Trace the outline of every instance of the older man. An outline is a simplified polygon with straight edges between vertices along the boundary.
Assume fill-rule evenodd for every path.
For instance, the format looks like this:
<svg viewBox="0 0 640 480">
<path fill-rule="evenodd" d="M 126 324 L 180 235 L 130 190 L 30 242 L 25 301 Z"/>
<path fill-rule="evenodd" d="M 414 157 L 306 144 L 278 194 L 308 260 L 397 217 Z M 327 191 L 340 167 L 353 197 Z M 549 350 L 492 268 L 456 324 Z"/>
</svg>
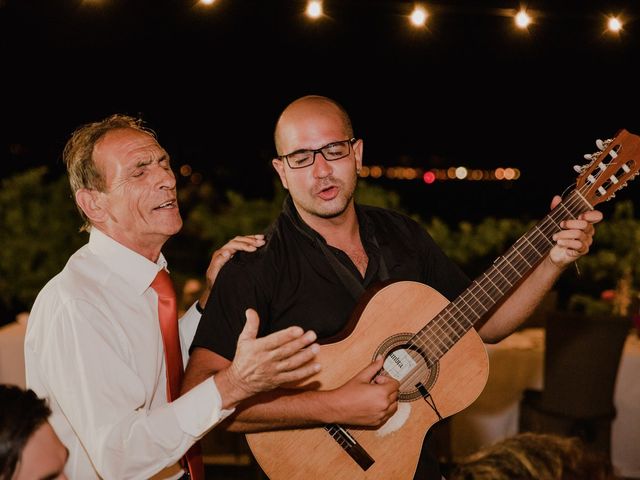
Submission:
<svg viewBox="0 0 640 480">
<path fill-rule="evenodd" d="M 238 340 L 235 361 L 222 371 L 205 379 L 188 394 L 178 398 L 183 367 L 188 358 L 187 349 L 201 316 L 197 301 L 177 323 L 176 301 L 167 272 L 167 263 L 161 252 L 164 243 L 182 227 L 170 157 L 157 141 L 155 135 L 134 118 L 118 115 L 81 127 L 72 135 L 63 152 L 75 200 L 90 232 L 89 242 L 72 256 L 63 270 L 44 287 L 36 300 L 29 319 L 25 345 L 27 383 L 39 396 L 48 397 L 52 411 L 51 425 L 70 452 L 65 473 L 72 479 L 180 478 L 184 475 L 202 479 L 203 471 L 197 448 L 191 448 L 202 435 L 232 412 L 240 401 L 285 382 L 300 379 L 318 370 L 319 366 L 311 361 L 316 351 L 315 334 L 294 326 L 257 341 L 258 319 L 255 311 L 247 311 L 245 327 Z M 219 267 L 238 249 L 252 251 L 263 242 L 259 237 L 238 237 L 214 254 L 207 276 L 208 287 L 198 303 L 204 305 Z"/>
</svg>

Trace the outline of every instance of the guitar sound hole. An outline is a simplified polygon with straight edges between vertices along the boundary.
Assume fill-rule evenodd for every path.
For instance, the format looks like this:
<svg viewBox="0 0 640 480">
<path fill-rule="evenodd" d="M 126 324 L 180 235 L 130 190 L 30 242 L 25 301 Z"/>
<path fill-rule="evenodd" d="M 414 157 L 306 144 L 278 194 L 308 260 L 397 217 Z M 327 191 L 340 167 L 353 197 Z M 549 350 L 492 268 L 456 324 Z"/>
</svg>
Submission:
<svg viewBox="0 0 640 480">
<path fill-rule="evenodd" d="M 416 386 L 419 382 L 429 391 L 437 379 L 439 371 L 439 364 L 436 360 L 430 368 L 425 352 L 420 350 L 409 341 L 415 335 L 411 333 L 399 333 L 389 338 L 379 347 L 374 356 L 383 355 L 385 359 L 383 367 L 387 374 L 400 382 L 399 401 L 413 401 L 423 396 Z"/>
</svg>

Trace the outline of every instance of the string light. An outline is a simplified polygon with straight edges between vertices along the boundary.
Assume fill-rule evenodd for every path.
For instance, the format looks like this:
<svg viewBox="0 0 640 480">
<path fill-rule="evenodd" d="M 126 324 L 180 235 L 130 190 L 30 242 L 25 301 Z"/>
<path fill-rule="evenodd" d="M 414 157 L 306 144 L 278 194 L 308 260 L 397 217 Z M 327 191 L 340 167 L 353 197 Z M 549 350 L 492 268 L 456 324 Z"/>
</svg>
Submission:
<svg viewBox="0 0 640 480">
<path fill-rule="evenodd" d="M 409 20 L 412 26 L 419 28 L 425 26 L 430 14 L 421 4 L 416 4 L 411 12 L 409 16 Z M 513 20 L 517 28 L 525 30 L 533 23 L 534 19 L 527 10 L 521 9 L 514 15 L 511 13 L 506 15 L 513 15 Z M 306 5 L 305 14 L 310 18 L 317 19 L 324 15 L 323 8 L 323 2 L 320 0 L 309 0 Z M 617 33 L 623 29 L 623 22 L 617 17 L 609 17 L 607 21 L 607 29 L 613 33 Z M 217 0 L 200 0 L 201 3 L 213 3 Z"/>
<path fill-rule="evenodd" d="M 514 24 L 517 28 L 525 30 L 540 16 L 545 15 L 533 9 L 536 19 L 526 9 L 522 8 L 514 14 L 514 9 L 493 9 L 493 14 L 501 16 L 513 17 Z M 415 4 L 411 12 L 408 17 L 412 26 L 418 28 L 424 27 L 431 14 L 422 4 Z M 323 0 L 307 0 L 304 14 L 311 19 L 316 20 L 324 15 Z M 622 31 L 624 27 L 624 21 L 618 16 L 609 16 L 606 20 L 606 30 L 612 33 L 616 34 Z M 197 4 L 202 6 L 209 7 L 217 3 L 219 0 L 197 0 Z M 111 0 L 81 0 L 82 4 L 98 5 Z M 2 5 L 2 0 L 0 0 L 0 8 Z"/>
<path fill-rule="evenodd" d="M 513 180 L 515 177 L 515 170 L 512 168 L 506 168 L 504 171 L 504 179 L 507 180 Z"/>
<path fill-rule="evenodd" d="M 316 19 L 322 16 L 323 12 L 323 6 L 321 0 L 312 0 L 307 3 L 306 11 L 305 12 L 307 16 L 313 19 Z"/>
<path fill-rule="evenodd" d="M 532 20 L 529 14 L 524 10 L 520 10 L 515 16 L 514 19 L 516 26 L 521 29 L 526 29 L 532 21 Z"/>
<path fill-rule="evenodd" d="M 436 176 L 434 172 L 430 171 L 426 172 L 425 172 L 423 176 L 423 180 L 425 184 L 431 184 L 435 182 L 436 178 Z"/>
<path fill-rule="evenodd" d="M 412 24 L 417 27 L 423 27 L 426 23 L 428 16 L 428 12 L 422 6 L 416 5 L 413 10 L 409 17 Z"/>
<path fill-rule="evenodd" d="M 610 17 L 608 20 L 607 24 L 608 28 L 611 32 L 618 33 L 622 28 L 622 23 L 620 19 L 616 17 Z"/>
<path fill-rule="evenodd" d="M 381 167 L 377 166 L 372 166 L 370 169 L 370 176 L 373 178 L 379 178 L 382 176 L 383 170 Z"/>
</svg>

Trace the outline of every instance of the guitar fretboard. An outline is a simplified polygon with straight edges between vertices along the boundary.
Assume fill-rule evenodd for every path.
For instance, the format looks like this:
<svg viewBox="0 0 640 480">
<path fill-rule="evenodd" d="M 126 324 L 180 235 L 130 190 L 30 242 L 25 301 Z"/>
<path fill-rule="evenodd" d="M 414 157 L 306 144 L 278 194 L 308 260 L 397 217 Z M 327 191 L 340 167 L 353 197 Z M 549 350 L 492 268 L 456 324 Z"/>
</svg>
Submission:
<svg viewBox="0 0 640 480">
<path fill-rule="evenodd" d="M 593 208 L 578 191 L 574 190 L 544 218 L 517 240 L 505 254 L 497 258 L 489 269 L 472 282 L 470 286 L 453 301 L 446 306 L 438 315 L 413 337 L 409 343 L 412 347 L 426 354 L 428 367 L 432 366 L 468 331 L 474 326 L 476 322 L 516 286 L 520 280 L 533 270 L 554 245 L 553 235 L 561 229 L 560 225 L 562 221 L 576 218 L 582 213 Z"/>
</svg>

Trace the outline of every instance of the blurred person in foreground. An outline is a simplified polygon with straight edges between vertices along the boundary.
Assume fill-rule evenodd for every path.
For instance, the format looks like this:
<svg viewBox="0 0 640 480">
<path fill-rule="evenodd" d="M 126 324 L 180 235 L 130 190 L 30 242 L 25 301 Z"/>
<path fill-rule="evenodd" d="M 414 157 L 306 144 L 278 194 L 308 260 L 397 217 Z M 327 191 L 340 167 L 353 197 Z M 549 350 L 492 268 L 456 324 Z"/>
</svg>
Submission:
<svg viewBox="0 0 640 480">
<path fill-rule="evenodd" d="M 0 480 L 44 480 L 67 479 L 63 472 L 68 455 L 68 450 L 63 445 L 47 420 L 51 412 L 44 399 L 39 399 L 34 392 L 10 385 L 0 385 Z"/>
<path fill-rule="evenodd" d="M 616 480 L 611 463 L 603 453 L 590 450 L 578 437 L 565 437 L 553 434 L 521 433 L 503 440 L 467 456 L 458 461 L 449 476 L 449 480 Z"/>
<path fill-rule="evenodd" d="M 354 196 L 358 175 L 363 164 L 363 140 L 356 137 L 347 112 L 334 100 L 320 96 L 305 96 L 288 105 L 278 119 L 274 135 L 277 156 L 271 162 L 288 194 L 281 214 L 270 228 L 265 245 L 255 253 L 237 255 L 222 269 L 192 344 L 192 353 L 185 377 L 184 390 L 192 388 L 205 378 L 228 367 L 234 358 L 233 345 L 241 330 L 244 308 L 256 308 L 262 320 L 261 335 L 302 321 L 316 332 L 320 340 L 331 338 L 342 331 L 366 289 L 381 281 L 411 280 L 429 285 L 451 301 L 470 285 L 470 281 L 416 222 L 401 214 L 384 209 L 354 204 Z M 248 432 L 337 424 L 376 427 L 384 424 L 398 409 L 398 381 L 377 374 L 384 362 L 380 359 L 338 388 L 325 390 L 278 389 L 257 396 L 238 410 L 228 422 L 230 430 Z M 530 314 L 566 267 L 589 250 L 594 232 L 593 224 L 601 220 L 602 213 L 590 210 L 574 220 L 562 222 L 561 231 L 555 234 L 553 248 L 498 308 L 491 310 L 476 327 L 484 342 L 496 342 L 514 331 Z M 415 474 L 415 479 L 440 479 L 438 461 L 424 447 Z M 552 208 L 562 199 L 555 197 Z"/>
<path fill-rule="evenodd" d="M 161 249 L 167 240 L 183 227 L 169 155 L 159 144 L 154 133 L 133 117 L 115 115 L 78 128 L 67 143 L 63 153 L 75 201 L 90 233 L 89 242 L 73 254 L 62 271 L 47 283 L 39 294 L 30 315 L 25 342 L 27 385 L 42 397 L 46 397 L 52 410 L 51 425 L 70 452 L 65 472 L 70 479 L 153 479 L 204 478 L 202 459 L 195 444 L 209 429 L 227 417 L 242 400 L 290 380 L 303 378 L 317 371 L 315 334 L 295 326 L 256 340 L 259 322 L 255 311 L 247 310 L 245 324 L 237 341 L 235 360 L 226 369 L 204 379 L 186 395 L 178 398 L 181 376 L 188 357 L 188 348 L 219 269 L 237 250 L 252 251 L 263 243 L 260 236 L 237 237 L 213 254 L 206 276 L 206 290 L 177 323 L 176 300 Z"/>
</svg>

